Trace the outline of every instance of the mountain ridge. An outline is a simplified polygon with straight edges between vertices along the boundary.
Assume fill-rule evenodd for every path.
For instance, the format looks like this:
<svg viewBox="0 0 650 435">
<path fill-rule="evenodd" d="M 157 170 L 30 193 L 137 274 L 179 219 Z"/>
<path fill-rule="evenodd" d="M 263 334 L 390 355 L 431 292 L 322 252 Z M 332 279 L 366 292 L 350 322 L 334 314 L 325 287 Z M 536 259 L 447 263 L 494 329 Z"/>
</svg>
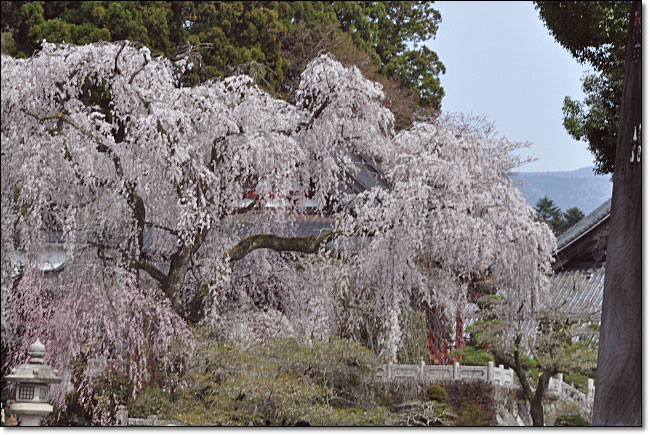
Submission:
<svg viewBox="0 0 650 435">
<path fill-rule="evenodd" d="M 589 166 L 570 171 L 521 172 L 513 175 L 512 179 L 517 182 L 517 186 L 528 203 L 533 207 L 540 198 L 546 196 L 551 199 L 564 211 L 572 207 L 577 207 L 586 214 L 588 214 L 610 198 L 612 193 L 612 183 L 609 175 L 596 175 L 593 171 L 594 167 Z"/>
</svg>

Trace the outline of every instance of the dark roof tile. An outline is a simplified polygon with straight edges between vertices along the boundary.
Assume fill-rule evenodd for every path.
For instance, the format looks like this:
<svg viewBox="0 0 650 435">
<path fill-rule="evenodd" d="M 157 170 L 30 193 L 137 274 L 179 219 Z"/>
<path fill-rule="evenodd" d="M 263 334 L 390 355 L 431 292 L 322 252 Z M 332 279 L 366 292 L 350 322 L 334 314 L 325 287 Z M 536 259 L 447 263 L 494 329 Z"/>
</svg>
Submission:
<svg viewBox="0 0 650 435">
<path fill-rule="evenodd" d="M 557 240 L 557 250 L 560 251 L 587 232 L 596 225 L 609 216 L 611 209 L 611 198 L 604 203 L 561 235 Z"/>
</svg>

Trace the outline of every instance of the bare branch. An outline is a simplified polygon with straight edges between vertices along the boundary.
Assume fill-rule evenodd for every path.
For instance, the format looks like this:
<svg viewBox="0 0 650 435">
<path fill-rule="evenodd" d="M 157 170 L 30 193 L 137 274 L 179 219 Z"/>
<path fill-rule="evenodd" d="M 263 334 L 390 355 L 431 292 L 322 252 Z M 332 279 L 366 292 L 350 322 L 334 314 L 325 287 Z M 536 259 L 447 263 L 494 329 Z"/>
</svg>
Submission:
<svg viewBox="0 0 650 435">
<path fill-rule="evenodd" d="M 162 283 L 167 279 L 167 275 L 160 271 L 154 264 L 149 261 L 145 259 L 140 259 L 137 263 L 137 267 L 146 272 L 154 279 L 159 282 Z"/>
<path fill-rule="evenodd" d="M 175 230 L 162 225 L 156 224 L 152 222 L 145 222 L 145 225 L 165 231 L 177 237 L 178 237 L 178 232 Z"/>
<path fill-rule="evenodd" d="M 289 251 L 307 253 L 316 253 L 322 244 L 327 244 L 336 236 L 335 232 L 331 231 L 318 237 L 314 236 L 302 237 L 281 237 L 269 234 L 256 235 L 248 237 L 237 244 L 228 252 L 227 257 L 231 263 L 242 259 L 251 252 L 258 249 L 271 249 L 280 252 L 285 252 Z"/>
<path fill-rule="evenodd" d="M 118 74 L 120 74 L 120 71 L 118 65 L 118 59 L 120 55 L 128 43 L 125 40 L 121 45 L 121 46 L 116 55 L 114 63 L 114 72 Z"/>
</svg>

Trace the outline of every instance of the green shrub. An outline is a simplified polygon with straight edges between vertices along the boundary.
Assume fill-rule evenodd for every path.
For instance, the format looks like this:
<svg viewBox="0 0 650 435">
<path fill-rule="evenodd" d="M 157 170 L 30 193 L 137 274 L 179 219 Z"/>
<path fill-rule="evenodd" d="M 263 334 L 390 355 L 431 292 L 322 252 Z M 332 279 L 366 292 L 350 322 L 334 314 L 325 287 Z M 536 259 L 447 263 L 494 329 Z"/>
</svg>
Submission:
<svg viewBox="0 0 650 435">
<path fill-rule="evenodd" d="M 473 401 L 464 405 L 455 425 L 458 426 L 485 426 L 489 425 L 489 415 L 479 404 Z"/>
<path fill-rule="evenodd" d="M 529 357 L 524 354 L 520 354 L 520 359 L 522 368 L 526 371 L 527 376 L 532 380 L 535 385 L 541 372 L 537 361 Z"/>
<path fill-rule="evenodd" d="M 488 308 L 496 304 L 501 303 L 506 299 L 503 296 L 494 294 L 485 295 L 478 299 L 476 303 L 480 309 Z"/>
<path fill-rule="evenodd" d="M 432 401 L 445 402 L 447 401 L 447 393 L 445 389 L 440 385 L 436 384 L 432 384 L 426 389 L 427 398 Z"/>
<path fill-rule="evenodd" d="M 461 415 L 469 404 L 476 404 L 484 414 L 488 423 L 492 420 L 494 413 L 494 386 L 484 381 L 478 380 L 474 381 L 465 381 L 461 382 L 453 381 L 446 382 L 443 384 L 447 392 L 448 402 L 453 408 L 457 414 Z"/>
<path fill-rule="evenodd" d="M 257 426 L 306 424 L 326 426 L 335 425 L 385 425 L 390 411 L 376 403 L 377 388 L 373 380 L 376 361 L 371 351 L 357 344 L 340 340 L 329 342 L 317 342 L 310 346 L 291 339 L 242 348 L 233 344 L 219 343 L 207 340 L 198 346 L 193 365 L 185 377 L 185 386 L 176 390 L 177 399 L 171 403 L 171 412 L 164 417 L 189 425 L 253 425 Z"/>
<path fill-rule="evenodd" d="M 586 394 L 587 392 L 587 383 L 589 378 L 595 379 L 595 370 L 587 371 L 585 373 L 575 372 L 577 371 L 565 370 L 563 379 L 565 383 L 574 385 L 574 387 Z"/>
<path fill-rule="evenodd" d="M 165 392 L 159 386 L 150 386 L 139 393 L 135 399 L 128 404 L 128 409 L 130 417 L 140 417 L 145 418 L 150 415 L 158 415 L 162 419 L 167 419 L 166 415 L 172 407 L 170 394 Z"/>
<path fill-rule="evenodd" d="M 46 417 L 46 426 L 91 426 L 92 422 L 92 416 L 87 409 L 81 406 L 80 401 L 80 394 L 76 391 L 72 391 L 66 395 L 63 407 L 54 406 L 53 412 Z"/>
<path fill-rule="evenodd" d="M 449 354 L 451 358 L 458 357 L 463 358 L 458 362 L 462 365 L 483 366 L 487 366 L 489 361 L 494 361 L 494 356 L 490 353 L 482 349 L 476 349 L 474 346 L 466 345 L 460 349 L 456 349 Z"/>
<path fill-rule="evenodd" d="M 591 426 L 591 424 L 579 415 L 560 415 L 556 420 L 554 426 L 559 426 L 563 427 L 572 426 Z"/>
</svg>

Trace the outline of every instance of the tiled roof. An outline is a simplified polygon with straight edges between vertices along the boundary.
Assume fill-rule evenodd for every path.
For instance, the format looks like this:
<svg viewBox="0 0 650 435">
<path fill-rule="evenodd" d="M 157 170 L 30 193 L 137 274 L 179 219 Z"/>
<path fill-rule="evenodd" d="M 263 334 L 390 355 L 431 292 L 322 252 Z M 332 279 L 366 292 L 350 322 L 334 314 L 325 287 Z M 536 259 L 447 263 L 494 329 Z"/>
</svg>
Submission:
<svg viewBox="0 0 650 435">
<path fill-rule="evenodd" d="M 384 188 L 388 188 L 388 183 L 383 172 L 374 163 L 369 157 L 358 151 L 349 155 L 357 170 L 347 174 L 351 177 L 347 182 L 352 191 L 358 193 L 365 190 L 369 190 L 378 185 Z M 314 215 L 291 216 L 291 225 L 279 223 L 277 227 L 282 228 L 278 235 L 286 237 L 298 237 L 319 236 L 333 229 L 333 218 Z M 257 233 L 254 222 L 248 222 L 249 218 L 245 215 L 232 216 L 231 221 L 226 223 L 224 227 L 225 232 L 237 238 L 241 239 Z M 154 230 L 146 226 L 144 233 L 142 251 L 148 254 L 152 249 L 153 242 L 157 237 Z M 48 241 L 54 245 L 62 245 L 65 240 L 62 232 L 51 231 L 48 235 Z M 98 235 L 91 231 L 87 236 L 87 243 L 93 245 L 100 245 L 104 243 Z M 361 241 L 354 239 L 352 244 L 348 243 L 344 248 L 358 247 Z M 340 243 L 330 242 L 330 246 L 335 249 L 341 249 L 345 246 Z M 123 247 L 127 246 L 127 236 L 121 238 L 119 245 Z M 57 269 L 61 270 L 65 265 L 65 259 Z"/>
<path fill-rule="evenodd" d="M 582 236 L 584 234 L 603 220 L 609 216 L 611 209 L 611 198 L 604 203 L 587 216 L 570 228 L 557 239 L 557 250 L 560 251 Z"/>
<path fill-rule="evenodd" d="M 378 185 L 387 189 L 388 184 L 384 173 L 374 164 L 370 158 L 361 152 L 357 152 L 357 154 L 351 154 L 351 158 L 357 169 L 353 174 L 349 174 L 354 180 L 355 182 L 359 184 L 360 190 L 357 186 L 356 192 L 361 192 L 365 190 L 369 190 Z"/>
<path fill-rule="evenodd" d="M 552 306 L 560 308 L 558 310 L 569 313 L 598 313 L 595 320 L 600 321 L 605 274 L 605 266 L 595 268 L 581 269 L 555 273 L 551 278 L 551 286 L 550 290 L 552 297 Z"/>
<path fill-rule="evenodd" d="M 273 229 L 267 230 L 260 230 L 257 222 L 248 215 L 245 214 L 237 216 L 232 216 L 224 224 L 223 230 L 238 239 L 242 239 L 255 234 L 259 234 L 267 232 L 276 234 L 283 237 L 296 237 L 319 236 L 333 229 L 333 218 L 308 214 L 296 216 L 292 216 L 289 222 L 278 220 L 277 222 L 273 220 L 266 223 Z"/>
</svg>

